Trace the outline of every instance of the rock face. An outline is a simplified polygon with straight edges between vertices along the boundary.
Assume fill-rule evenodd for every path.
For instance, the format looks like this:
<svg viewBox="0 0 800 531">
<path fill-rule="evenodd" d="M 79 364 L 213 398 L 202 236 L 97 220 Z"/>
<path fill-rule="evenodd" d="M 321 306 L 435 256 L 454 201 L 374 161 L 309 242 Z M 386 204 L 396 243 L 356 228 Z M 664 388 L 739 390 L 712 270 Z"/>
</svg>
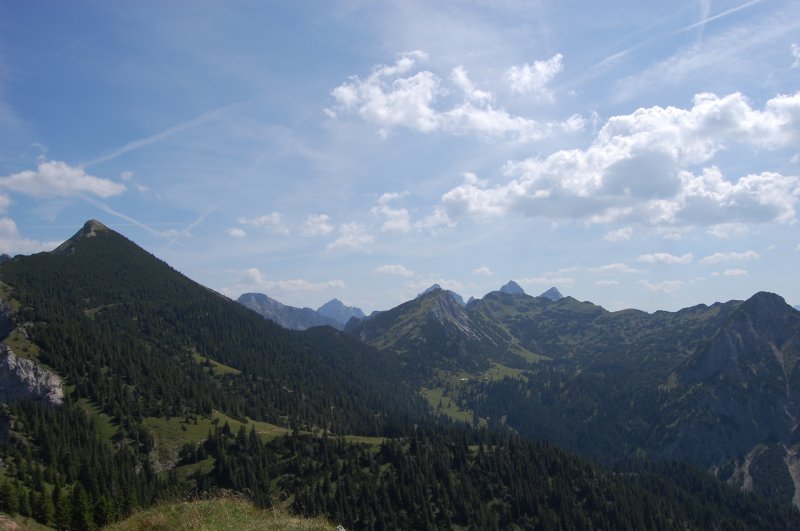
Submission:
<svg viewBox="0 0 800 531">
<path fill-rule="evenodd" d="M 361 319 L 365 318 L 365 315 L 361 309 L 356 307 L 347 306 L 337 299 L 332 299 L 332 300 L 319 307 L 316 312 L 323 316 L 334 320 L 344 326 L 351 318 Z"/>
<path fill-rule="evenodd" d="M 21 398 L 31 397 L 35 399 L 44 401 L 51 405 L 58 405 L 62 403 L 64 394 L 62 381 L 57 375 L 41 367 L 32 361 L 27 359 L 17 357 L 9 346 L 0 345 L 0 403 L 6 403 L 15 401 Z"/>
</svg>

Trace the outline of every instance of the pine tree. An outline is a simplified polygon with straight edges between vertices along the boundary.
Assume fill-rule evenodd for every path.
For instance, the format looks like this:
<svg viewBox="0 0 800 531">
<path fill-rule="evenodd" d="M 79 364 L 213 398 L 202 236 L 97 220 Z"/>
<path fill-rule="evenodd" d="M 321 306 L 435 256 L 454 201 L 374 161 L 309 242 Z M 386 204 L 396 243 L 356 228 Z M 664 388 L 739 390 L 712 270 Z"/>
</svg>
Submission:
<svg viewBox="0 0 800 531">
<path fill-rule="evenodd" d="M 91 505 L 87 494 L 81 483 L 77 483 L 73 490 L 71 498 L 71 525 L 72 529 L 83 531 L 95 529 Z"/>
</svg>

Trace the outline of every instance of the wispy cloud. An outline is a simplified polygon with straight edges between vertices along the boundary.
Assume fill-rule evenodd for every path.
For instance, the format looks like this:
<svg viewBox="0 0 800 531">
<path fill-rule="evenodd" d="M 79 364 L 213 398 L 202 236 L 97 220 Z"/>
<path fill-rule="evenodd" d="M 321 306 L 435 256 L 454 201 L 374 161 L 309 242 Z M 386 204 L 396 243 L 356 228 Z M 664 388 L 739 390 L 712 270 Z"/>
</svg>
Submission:
<svg viewBox="0 0 800 531">
<path fill-rule="evenodd" d="M 711 264 L 715 264 L 733 261 L 746 261 L 758 259 L 760 258 L 760 254 L 752 250 L 748 250 L 744 252 L 715 253 L 705 257 L 700 260 L 700 263 L 706 265 Z"/>
<path fill-rule="evenodd" d="M 708 23 L 728 16 L 756 4 L 762 3 L 765 0 L 751 0 L 712 16 L 703 19 L 697 22 L 681 28 L 675 31 L 675 33 L 682 33 L 699 27 L 704 28 Z M 707 0 L 704 5 L 706 12 L 710 7 L 710 2 Z"/>
<path fill-rule="evenodd" d="M 641 255 L 638 257 L 638 261 L 654 264 L 658 263 L 670 265 L 679 264 L 688 264 L 692 262 L 694 257 L 692 253 L 688 253 L 681 256 L 677 256 L 667 253 L 659 252 L 661 253 L 654 253 Z"/>
<path fill-rule="evenodd" d="M 143 138 L 132 141 L 101 156 L 84 163 L 79 167 L 86 168 L 115 159 L 129 152 L 137 150 L 160 142 L 181 133 L 212 121 L 223 116 L 229 112 L 239 109 L 253 102 L 247 101 L 224 106 L 205 113 L 197 117 L 154 134 Z"/>
</svg>

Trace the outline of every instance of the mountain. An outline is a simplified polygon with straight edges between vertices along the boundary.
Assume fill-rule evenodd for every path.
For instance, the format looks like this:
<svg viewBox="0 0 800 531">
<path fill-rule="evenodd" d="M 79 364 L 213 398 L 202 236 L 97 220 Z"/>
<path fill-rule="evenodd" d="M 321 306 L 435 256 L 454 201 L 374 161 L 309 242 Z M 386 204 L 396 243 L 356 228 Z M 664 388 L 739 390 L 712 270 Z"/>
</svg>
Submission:
<svg viewBox="0 0 800 531">
<path fill-rule="evenodd" d="M 524 290 L 515 281 L 511 280 L 501 287 L 499 291 L 503 293 L 514 295 L 520 295 L 525 294 Z"/>
<path fill-rule="evenodd" d="M 287 329 L 298 330 L 304 330 L 316 326 L 329 326 L 339 329 L 343 328 L 343 324 L 310 308 L 297 308 L 283 304 L 263 294 L 257 293 L 244 293 L 236 301 L 264 317 Z"/>
<path fill-rule="evenodd" d="M 549 359 L 525 358 L 518 339 L 507 331 L 528 305 L 548 325 L 577 312 L 589 326 L 609 312 L 568 298 L 558 301 L 496 292 L 477 302 L 483 313 L 472 314 L 441 289 L 363 321 L 349 321 L 372 340 L 388 330 L 391 348 L 376 349 L 329 327 L 289 331 L 189 279 L 99 222 L 90 222 L 54 252 L 14 258 L 0 265 L 0 298 L 5 302 L 2 341 L 7 356 L 0 366 L 0 376 L 14 373 L 19 381 L 62 390 L 61 402 L 30 396 L 4 396 L 0 414 L 0 511 L 21 514 L 58 528 L 95 529 L 157 502 L 228 489 L 253 500 L 261 508 L 280 503 L 303 515 L 324 514 L 349 529 L 662 528 L 688 529 L 719 528 L 800 529 L 800 515 L 786 504 L 741 494 L 694 467 L 678 464 L 662 465 L 628 459 L 624 468 L 613 472 L 547 444 L 511 434 L 502 417 L 490 417 L 483 410 L 497 397 L 469 394 L 480 386 L 504 383 L 509 417 L 522 413 L 536 393 L 561 393 L 575 387 L 557 372 L 574 364 L 593 374 L 578 386 L 578 409 L 588 407 L 601 382 L 588 354 L 567 345 Z M 542 346 L 581 339 L 581 328 L 568 326 L 525 341 Z M 745 473 L 760 478 L 779 454 L 771 448 L 760 452 Z M 469 398 L 480 430 L 446 419 Z M 758 317 L 766 304 L 755 304 L 741 319 L 742 326 L 769 327 L 771 320 Z M 705 367 L 702 349 L 684 355 L 686 378 L 698 367 Z M 519 395 L 520 386 L 540 382 L 537 367 L 550 372 L 553 380 Z M 682 328 L 706 314 L 702 309 L 683 314 Z M 570 429 L 591 418 L 554 418 Z M 771 340 L 779 348 L 792 334 L 775 334 Z M 640 323 L 633 321 L 622 335 L 637 333 Z M 439 380 L 447 389 L 418 388 Z M 493 311 L 511 320 L 488 320 Z M 437 404 L 436 420 L 428 407 Z M 740 333 L 738 316 L 732 334 Z"/>
<path fill-rule="evenodd" d="M 352 318 L 361 319 L 365 318 L 365 315 L 361 309 L 356 307 L 346 306 L 339 300 L 334 298 L 318 308 L 317 313 L 334 321 L 340 325 L 338 328 L 343 328 L 346 323 Z"/>
<path fill-rule="evenodd" d="M 538 296 L 546 298 L 554 301 L 558 301 L 564 297 L 557 288 L 552 287 Z"/>
<path fill-rule="evenodd" d="M 608 311 L 599 306 L 566 296 L 555 300 L 516 293 L 496 291 L 470 303 L 456 318 L 434 325 L 433 313 L 408 302 L 384 313 L 382 321 L 365 321 L 347 330 L 378 348 L 398 350 L 401 357 L 415 354 L 419 362 L 435 366 L 438 372 L 418 385 L 431 404 L 442 403 L 452 418 L 466 418 L 499 429 L 509 428 L 528 437 L 543 438 L 609 463 L 641 454 L 660 459 L 680 459 L 716 470 L 723 478 L 766 494 L 778 493 L 788 502 L 800 495 L 800 476 L 793 471 L 800 466 L 800 435 L 795 418 L 800 418 L 800 314 L 775 294 L 758 293 L 746 301 L 700 305 L 675 312 Z M 750 473 L 769 466 L 772 473 Z"/>
</svg>

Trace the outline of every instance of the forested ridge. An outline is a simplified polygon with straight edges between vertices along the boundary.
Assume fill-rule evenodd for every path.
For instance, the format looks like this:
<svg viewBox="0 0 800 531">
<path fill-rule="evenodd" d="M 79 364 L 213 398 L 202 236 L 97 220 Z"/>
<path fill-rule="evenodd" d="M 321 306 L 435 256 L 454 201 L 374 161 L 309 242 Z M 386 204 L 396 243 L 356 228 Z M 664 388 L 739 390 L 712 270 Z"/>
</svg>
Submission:
<svg viewBox="0 0 800 531">
<path fill-rule="evenodd" d="M 389 351 L 382 352 L 327 327 L 292 333 L 268 322 L 243 307 L 187 279 L 123 237 L 99 225 L 88 226 L 56 252 L 16 258 L 0 266 L 0 280 L 23 340 L 18 353 L 51 368 L 64 379 L 66 396 L 60 407 L 26 399 L 3 405 L 0 414 L 0 510 L 29 516 L 60 529 L 94 529 L 158 502 L 227 487 L 243 493 L 264 507 L 285 499 L 298 514 L 324 514 L 349 529 L 506 529 L 515 526 L 527 529 L 800 529 L 800 514 L 790 506 L 740 493 L 694 467 L 632 461 L 613 472 L 550 445 L 518 437 L 499 424 L 495 430 L 478 429 L 433 416 L 414 387 L 426 373 Z M 180 444 L 173 457 L 165 460 L 163 445 L 170 440 L 157 426 Z"/>
</svg>

